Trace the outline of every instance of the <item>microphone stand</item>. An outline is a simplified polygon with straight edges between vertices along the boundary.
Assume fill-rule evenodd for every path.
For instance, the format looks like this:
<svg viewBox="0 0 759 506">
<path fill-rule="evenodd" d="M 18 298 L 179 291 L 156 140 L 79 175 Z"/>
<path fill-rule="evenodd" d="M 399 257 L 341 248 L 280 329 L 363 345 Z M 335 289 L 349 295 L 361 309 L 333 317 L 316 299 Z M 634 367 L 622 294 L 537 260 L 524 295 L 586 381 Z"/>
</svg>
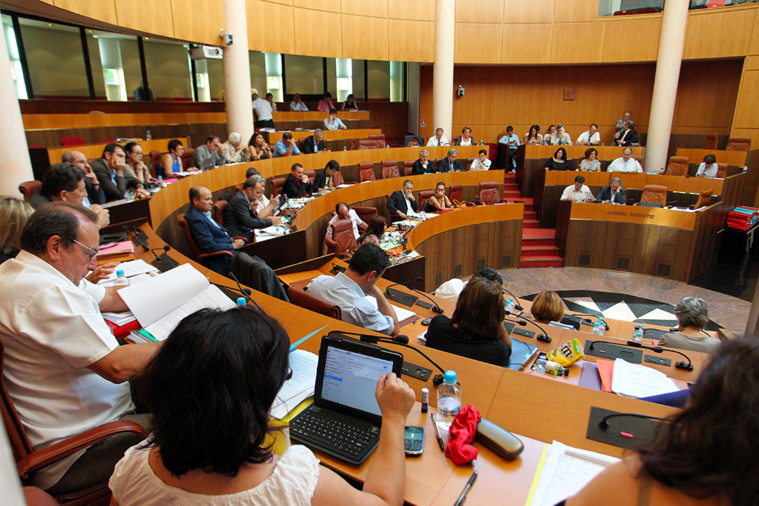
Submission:
<svg viewBox="0 0 759 506">
<path fill-rule="evenodd" d="M 260 312 L 266 314 L 265 312 L 259 305 L 251 296 L 251 291 L 248 289 L 244 289 L 241 284 L 237 277 L 230 271 L 229 275 L 236 283 L 238 287 L 240 293 L 244 295 L 249 301 L 253 303 Z"/>
<path fill-rule="evenodd" d="M 680 369 L 692 371 L 694 367 L 690 358 L 683 353 L 677 350 L 665 348 L 658 346 L 653 347 L 644 345 L 633 341 L 628 341 L 625 343 L 621 343 L 606 341 L 593 341 L 589 347 L 592 351 L 596 343 L 607 344 L 609 345 L 644 349 L 652 351 L 656 353 L 661 353 L 665 351 L 678 354 L 684 357 L 688 362 L 687 364 L 682 361 L 676 362 L 675 366 Z"/>
</svg>

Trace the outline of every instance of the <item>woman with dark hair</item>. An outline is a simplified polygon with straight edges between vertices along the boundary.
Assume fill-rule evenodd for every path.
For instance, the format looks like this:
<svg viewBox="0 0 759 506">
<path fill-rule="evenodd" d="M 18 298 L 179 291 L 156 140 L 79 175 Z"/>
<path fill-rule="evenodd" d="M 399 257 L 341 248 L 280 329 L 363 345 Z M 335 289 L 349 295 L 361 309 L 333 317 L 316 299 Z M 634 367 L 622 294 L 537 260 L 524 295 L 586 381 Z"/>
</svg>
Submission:
<svg viewBox="0 0 759 506">
<path fill-rule="evenodd" d="M 358 111 L 360 109 L 355 101 L 355 98 L 353 94 L 349 94 L 346 98 L 346 100 L 343 104 L 342 106 L 342 110 L 354 111 Z"/>
<path fill-rule="evenodd" d="M 581 160 L 580 166 L 578 170 L 589 171 L 600 171 L 600 162 L 597 158 L 598 151 L 594 148 L 590 148 L 585 151 L 585 159 Z"/>
<path fill-rule="evenodd" d="M 168 152 L 162 155 L 159 166 L 156 170 L 156 174 L 159 176 L 166 177 L 172 174 L 182 172 L 183 168 L 182 155 L 184 151 L 182 142 L 176 139 L 173 139 L 168 142 Z"/>
<path fill-rule="evenodd" d="M 153 180 L 149 170 L 143 160 L 143 149 L 137 142 L 129 142 L 124 147 L 127 166 L 134 172 L 134 176 L 142 182 L 148 182 Z"/>
<path fill-rule="evenodd" d="M 376 215 L 371 220 L 366 230 L 364 230 L 358 241 L 359 246 L 365 242 L 372 243 L 379 246 L 384 234 L 385 229 L 387 225 L 387 221 L 386 218 L 380 215 Z"/>
<path fill-rule="evenodd" d="M 442 315 L 435 316 L 431 321 L 426 336 L 426 346 L 473 359 L 505 367 L 509 366 L 511 351 L 511 340 L 503 324 L 505 309 L 501 286 L 496 282 L 480 277 L 472 277 L 459 296 L 452 318 Z"/>
<path fill-rule="evenodd" d="M 744 337 L 722 343 L 691 389 L 686 407 L 660 424 L 653 442 L 626 454 L 622 461 L 605 470 L 576 495 L 566 501 L 567 506 L 607 504 L 618 506 L 645 504 L 708 505 L 743 505 L 756 504 L 759 493 L 759 481 L 756 476 L 757 464 L 752 450 L 759 445 L 759 343 L 755 337 Z"/>
<path fill-rule="evenodd" d="M 462 130 L 462 136 L 458 140 L 457 145 L 462 146 L 471 146 L 475 145 L 475 141 L 471 136 L 471 127 L 465 126 Z"/>
<path fill-rule="evenodd" d="M 248 143 L 251 156 L 251 160 L 260 160 L 272 158 L 272 153 L 271 149 L 261 133 L 259 132 L 252 135 Z"/>
<path fill-rule="evenodd" d="M 148 440 L 128 450 L 117 466 L 109 484 L 113 494 L 112 504 L 245 504 L 268 505 L 291 504 L 334 504 L 334 498 L 339 497 L 346 503 L 360 504 L 370 499 L 402 504 L 405 490 L 404 423 L 414 401 L 414 391 L 393 374 L 382 376 L 378 383 L 376 396 L 383 416 L 379 447 L 361 492 L 354 488 L 332 471 L 321 466 L 311 451 L 304 446 L 292 445 L 279 458 L 264 442 L 272 430 L 269 426 L 269 410 L 283 384 L 293 374 L 288 365 L 290 341 L 285 331 L 275 319 L 248 307 L 237 307 L 227 311 L 203 309 L 183 319 L 147 366 L 143 379 L 146 402 L 153 412 L 154 431 Z"/>
<path fill-rule="evenodd" d="M 551 159 L 548 160 L 545 167 L 549 170 L 571 170 L 567 160 L 567 151 L 563 148 L 558 148 Z"/>
<path fill-rule="evenodd" d="M 429 197 L 426 207 L 424 211 L 428 213 L 434 213 L 442 210 L 453 209 L 454 206 L 446 194 L 446 187 L 444 182 L 438 182 L 433 196 Z"/>
<path fill-rule="evenodd" d="M 531 313 L 536 322 L 548 324 L 553 321 L 559 322 L 564 316 L 563 304 L 560 297 L 553 291 L 543 291 L 538 294 L 532 302 L 530 313 Z"/>
<path fill-rule="evenodd" d="M 540 129 L 540 125 L 532 125 L 529 132 L 524 136 L 522 140 L 522 144 L 527 145 L 543 145 L 543 136 L 539 133 Z"/>
<path fill-rule="evenodd" d="M 678 323 L 678 331 L 664 334 L 659 342 L 659 346 L 710 353 L 716 351 L 720 344 L 720 340 L 707 334 L 703 329 L 709 321 L 707 306 L 701 298 L 685 297 L 675 306 L 675 313 Z"/>
</svg>

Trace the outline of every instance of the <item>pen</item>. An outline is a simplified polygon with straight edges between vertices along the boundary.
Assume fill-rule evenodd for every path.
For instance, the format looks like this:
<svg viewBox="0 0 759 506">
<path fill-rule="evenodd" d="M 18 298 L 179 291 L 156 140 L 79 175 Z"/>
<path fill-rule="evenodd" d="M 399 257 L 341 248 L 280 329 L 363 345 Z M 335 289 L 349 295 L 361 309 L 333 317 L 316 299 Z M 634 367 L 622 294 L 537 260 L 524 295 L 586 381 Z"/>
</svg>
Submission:
<svg viewBox="0 0 759 506">
<path fill-rule="evenodd" d="M 478 475 L 478 471 L 474 470 L 471 476 L 465 486 L 461 494 L 457 500 L 454 506 L 461 506 L 466 500 L 466 496 L 468 492 L 471 488 Z"/>
<path fill-rule="evenodd" d="M 436 438 L 440 447 L 441 451 L 445 452 L 445 445 L 441 437 L 436 421 L 434 414 L 431 411 L 430 415 L 433 422 L 434 431 L 435 431 Z"/>
</svg>

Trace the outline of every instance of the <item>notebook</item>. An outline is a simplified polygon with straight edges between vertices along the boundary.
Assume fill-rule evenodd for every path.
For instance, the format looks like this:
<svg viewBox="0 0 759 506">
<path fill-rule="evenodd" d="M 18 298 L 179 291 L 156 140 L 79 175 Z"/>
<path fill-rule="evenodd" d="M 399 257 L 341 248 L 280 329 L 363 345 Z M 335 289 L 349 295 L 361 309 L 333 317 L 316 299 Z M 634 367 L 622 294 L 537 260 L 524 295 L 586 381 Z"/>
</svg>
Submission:
<svg viewBox="0 0 759 506">
<path fill-rule="evenodd" d="M 329 335 L 323 337 L 321 342 L 313 403 L 290 422 L 290 435 L 292 439 L 345 463 L 357 465 L 365 461 L 378 445 L 381 422 L 381 412 L 375 397 L 376 384 L 381 376 L 393 372 L 400 376 L 403 363 L 403 354 L 341 336 Z"/>
</svg>

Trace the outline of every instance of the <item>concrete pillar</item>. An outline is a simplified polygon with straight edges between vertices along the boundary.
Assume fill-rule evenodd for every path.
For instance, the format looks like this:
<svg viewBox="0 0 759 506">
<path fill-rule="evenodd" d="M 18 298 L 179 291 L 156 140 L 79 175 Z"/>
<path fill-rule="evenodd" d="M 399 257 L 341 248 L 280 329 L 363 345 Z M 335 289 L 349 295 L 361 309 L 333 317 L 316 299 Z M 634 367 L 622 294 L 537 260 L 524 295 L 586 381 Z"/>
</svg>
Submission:
<svg viewBox="0 0 759 506">
<path fill-rule="evenodd" d="M 666 166 L 669 141 L 671 133 L 684 44 L 689 5 L 689 0 L 668 0 L 663 15 L 651 109 L 644 162 L 644 167 L 647 172 L 663 171 Z"/>
<path fill-rule="evenodd" d="M 18 187 L 20 183 L 34 179 L 21 113 L 14 82 L 9 71 L 11 67 L 6 40 L 0 43 L 0 68 L 6 68 L 5 72 L 0 72 L 0 108 L 3 112 L 3 118 L 0 122 L 0 170 L 4 176 L 0 180 L 0 195 L 21 197 Z"/>
<path fill-rule="evenodd" d="M 452 138 L 452 109 L 454 92 L 453 85 L 454 63 L 455 2 L 455 0 L 436 0 L 436 24 L 435 57 L 433 76 L 433 124 L 431 125 L 433 134 L 437 128 L 443 128 L 446 136 L 451 142 Z"/>
<path fill-rule="evenodd" d="M 233 33 L 234 43 L 224 48 L 223 62 L 227 123 L 228 132 L 240 132 L 243 143 L 247 143 L 253 132 L 253 114 L 251 104 L 251 87 L 250 64 L 248 50 L 248 39 L 246 5 L 246 0 L 224 0 L 225 31 Z M 261 97 L 265 96 L 267 90 L 259 90 Z"/>
<path fill-rule="evenodd" d="M 408 118 L 408 122 L 407 131 L 418 135 L 420 131 L 420 106 L 419 102 L 420 96 L 420 80 L 421 64 L 414 62 L 407 62 L 407 74 L 406 78 L 407 86 Z"/>
</svg>

